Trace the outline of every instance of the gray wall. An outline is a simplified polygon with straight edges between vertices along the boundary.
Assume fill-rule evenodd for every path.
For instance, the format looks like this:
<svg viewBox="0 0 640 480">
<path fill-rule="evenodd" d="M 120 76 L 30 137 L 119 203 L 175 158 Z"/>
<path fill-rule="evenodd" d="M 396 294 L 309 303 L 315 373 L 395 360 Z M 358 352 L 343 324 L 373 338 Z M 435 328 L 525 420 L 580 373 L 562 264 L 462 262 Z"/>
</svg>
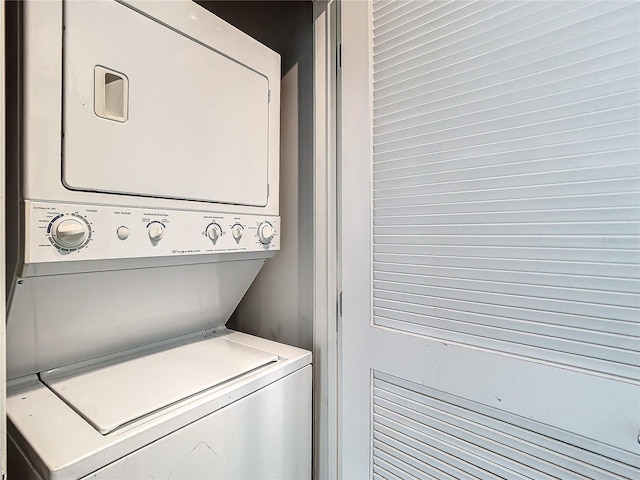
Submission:
<svg viewBox="0 0 640 480">
<path fill-rule="evenodd" d="M 231 328 L 273 340 L 308 349 L 312 349 L 313 333 L 313 10 L 311 1 L 234 1 L 198 2 L 210 11 L 279 53 L 282 57 L 281 116 L 280 214 L 282 218 L 281 251 L 265 265 L 227 325 Z"/>
</svg>

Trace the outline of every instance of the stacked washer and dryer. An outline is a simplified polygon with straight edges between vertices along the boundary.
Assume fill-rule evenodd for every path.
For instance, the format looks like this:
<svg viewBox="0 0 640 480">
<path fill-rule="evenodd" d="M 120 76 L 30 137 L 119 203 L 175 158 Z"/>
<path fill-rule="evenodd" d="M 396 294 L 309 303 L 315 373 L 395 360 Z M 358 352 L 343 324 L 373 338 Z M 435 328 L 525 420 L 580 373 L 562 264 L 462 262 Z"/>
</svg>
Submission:
<svg viewBox="0 0 640 480">
<path fill-rule="evenodd" d="M 18 173 L 20 192 L 13 248 L 17 273 L 11 287 L 7 329 L 9 475 L 13 478 L 309 478 L 311 473 L 311 355 L 306 351 L 226 329 L 225 324 L 265 261 L 280 249 L 280 219 L 278 215 L 280 56 L 192 2 L 98 1 L 25 1 L 21 6 L 19 110 L 14 119 L 20 125 L 19 158 L 10 158 L 10 170 Z"/>
</svg>

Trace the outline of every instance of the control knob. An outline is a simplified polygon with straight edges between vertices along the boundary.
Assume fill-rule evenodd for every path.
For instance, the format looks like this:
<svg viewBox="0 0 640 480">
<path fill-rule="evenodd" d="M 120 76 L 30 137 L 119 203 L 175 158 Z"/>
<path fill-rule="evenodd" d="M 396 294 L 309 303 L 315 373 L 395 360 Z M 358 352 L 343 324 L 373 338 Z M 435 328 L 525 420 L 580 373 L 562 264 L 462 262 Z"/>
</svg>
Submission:
<svg viewBox="0 0 640 480">
<path fill-rule="evenodd" d="M 259 241 L 264 244 L 270 243 L 275 233 L 273 226 L 268 222 L 262 222 L 258 227 L 258 233 Z"/>
<path fill-rule="evenodd" d="M 219 224 L 215 223 L 212 223 L 207 227 L 206 234 L 209 239 L 215 244 L 222 234 L 222 230 Z"/>
<path fill-rule="evenodd" d="M 153 243 L 157 243 L 162 239 L 164 232 L 164 228 L 165 228 L 163 224 L 158 222 L 152 222 L 148 227 L 148 234 L 150 239 Z"/>
<path fill-rule="evenodd" d="M 80 249 L 90 236 L 90 230 L 86 221 L 80 217 L 72 217 L 63 215 L 53 222 L 50 230 L 51 234 L 51 238 L 54 245 L 61 249 L 70 250 Z"/>
<path fill-rule="evenodd" d="M 243 228 L 240 224 L 236 224 L 232 227 L 231 231 L 233 238 L 236 240 L 237 244 L 240 240 L 243 234 Z"/>
</svg>

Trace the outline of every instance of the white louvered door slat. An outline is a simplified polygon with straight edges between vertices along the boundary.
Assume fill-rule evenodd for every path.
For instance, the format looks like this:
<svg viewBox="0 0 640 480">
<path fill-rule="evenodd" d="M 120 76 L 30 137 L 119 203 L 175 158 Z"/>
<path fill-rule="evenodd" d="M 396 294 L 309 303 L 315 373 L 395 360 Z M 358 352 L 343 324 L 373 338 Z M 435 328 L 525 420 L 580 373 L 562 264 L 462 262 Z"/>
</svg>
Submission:
<svg viewBox="0 0 640 480">
<path fill-rule="evenodd" d="M 341 135 L 342 348 L 341 469 L 344 478 L 491 478 L 640 479 L 640 4 L 634 1 L 438 1 L 375 0 L 342 2 Z"/>
</svg>

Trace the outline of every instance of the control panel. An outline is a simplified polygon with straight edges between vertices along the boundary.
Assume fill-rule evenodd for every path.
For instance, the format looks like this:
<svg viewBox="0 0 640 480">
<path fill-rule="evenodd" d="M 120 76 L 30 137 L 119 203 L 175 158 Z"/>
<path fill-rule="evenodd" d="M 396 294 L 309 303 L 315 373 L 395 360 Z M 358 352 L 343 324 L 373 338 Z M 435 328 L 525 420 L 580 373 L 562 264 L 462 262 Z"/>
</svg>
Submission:
<svg viewBox="0 0 640 480">
<path fill-rule="evenodd" d="M 27 244 L 26 259 L 27 263 L 82 260 L 95 260 L 223 253 L 256 252 L 279 250 L 279 217 L 270 216 L 190 211 L 48 203 L 25 201 L 27 233 Z"/>
</svg>

